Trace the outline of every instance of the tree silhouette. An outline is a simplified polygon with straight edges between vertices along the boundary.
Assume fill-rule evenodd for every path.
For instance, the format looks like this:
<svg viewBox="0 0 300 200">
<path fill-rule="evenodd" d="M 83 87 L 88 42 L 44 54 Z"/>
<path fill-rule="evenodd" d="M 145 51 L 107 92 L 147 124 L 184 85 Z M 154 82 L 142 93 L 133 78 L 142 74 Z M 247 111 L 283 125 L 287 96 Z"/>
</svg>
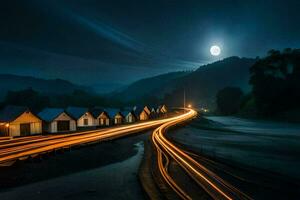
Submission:
<svg viewBox="0 0 300 200">
<path fill-rule="evenodd" d="M 237 113 L 239 109 L 242 97 L 243 97 L 243 93 L 241 89 L 236 87 L 226 87 L 218 92 L 217 95 L 217 110 L 220 114 L 227 115 L 231 115 Z"/>
<path fill-rule="evenodd" d="M 258 60 L 250 69 L 251 76 L 250 83 L 253 87 L 252 88 L 252 92 L 256 102 L 257 110 L 261 115 L 268 116 L 279 113 L 299 108 L 300 94 L 300 50 L 288 48 L 281 52 L 276 50 L 270 50 L 267 57 Z"/>
<path fill-rule="evenodd" d="M 25 106 L 29 108 L 33 111 L 37 112 L 39 111 L 46 106 L 49 105 L 50 101 L 48 97 L 42 95 L 38 92 L 33 90 L 32 88 L 29 88 L 24 90 L 18 91 L 8 91 L 8 92 L 3 103 L 7 105 L 9 104 L 23 106 Z"/>
</svg>

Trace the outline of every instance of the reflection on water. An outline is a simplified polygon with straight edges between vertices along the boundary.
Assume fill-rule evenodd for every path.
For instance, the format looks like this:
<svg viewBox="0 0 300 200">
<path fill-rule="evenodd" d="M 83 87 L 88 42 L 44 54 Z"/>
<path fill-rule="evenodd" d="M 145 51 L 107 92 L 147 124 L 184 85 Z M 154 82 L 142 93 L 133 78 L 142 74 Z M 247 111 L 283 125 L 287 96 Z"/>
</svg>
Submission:
<svg viewBox="0 0 300 200">
<path fill-rule="evenodd" d="M 137 174 L 139 166 L 143 156 L 144 147 L 143 146 L 143 142 L 139 142 L 134 145 L 134 148 L 138 151 L 135 155 L 126 160 L 90 170 L 80 172 L 73 174 L 31 184 L 12 189 L 0 194 L 0 200 L 6 200 L 29 199 L 33 200 L 37 199 L 79 199 L 144 199 L 141 187 L 139 184 Z"/>
</svg>

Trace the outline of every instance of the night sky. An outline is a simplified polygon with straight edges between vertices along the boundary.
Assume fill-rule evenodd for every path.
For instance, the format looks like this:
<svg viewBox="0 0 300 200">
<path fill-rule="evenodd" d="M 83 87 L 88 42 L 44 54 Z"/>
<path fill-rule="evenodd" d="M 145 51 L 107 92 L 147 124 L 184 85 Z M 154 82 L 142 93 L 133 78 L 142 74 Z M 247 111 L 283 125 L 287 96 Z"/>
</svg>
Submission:
<svg viewBox="0 0 300 200">
<path fill-rule="evenodd" d="M 113 87 L 128 83 L 137 79 L 171 71 L 186 70 L 192 70 L 203 64 L 230 56 L 250 57 L 263 56 L 270 49 L 296 48 L 300 46 L 300 1 L 296 0 L 277 1 L 273 0 L 256 1 L 252 0 L 203 1 L 161 0 L 108 1 L 92 0 L 51 0 L 47 1 L 35 0 L 1 1 L 0 12 L 0 73 L 8 73 L 46 78 L 62 78 L 81 84 L 102 86 L 106 84 Z M 209 49 L 213 45 L 219 45 L 222 50 L 221 56 L 217 57 L 210 56 Z"/>
</svg>

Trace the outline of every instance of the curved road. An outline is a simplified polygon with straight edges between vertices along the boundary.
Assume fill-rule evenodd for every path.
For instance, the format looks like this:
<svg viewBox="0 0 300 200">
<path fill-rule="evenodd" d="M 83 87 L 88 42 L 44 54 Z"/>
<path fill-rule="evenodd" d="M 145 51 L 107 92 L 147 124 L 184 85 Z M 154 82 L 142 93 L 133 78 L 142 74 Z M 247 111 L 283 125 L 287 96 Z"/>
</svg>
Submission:
<svg viewBox="0 0 300 200">
<path fill-rule="evenodd" d="M 160 119 L 134 124 L 108 128 L 99 130 L 88 131 L 77 133 L 65 135 L 47 136 L 35 136 L 22 139 L 18 139 L 6 140 L 0 141 L 0 166 L 7 166 L 12 165 L 15 161 L 20 160 L 24 160 L 31 157 L 35 157 L 42 154 L 46 154 L 58 150 L 63 149 L 67 149 L 75 146 L 104 141 L 105 140 L 110 140 L 115 138 L 124 136 L 156 127 L 167 122 L 177 119 L 177 117 L 169 117 L 171 118 Z"/>
<path fill-rule="evenodd" d="M 174 145 L 165 138 L 164 134 L 169 127 L 182 123 L 193 118 L 197 115 L 196 111 L 189 109 L 186 113 L 173 117 L 144 122 L 136 124 L 126 125 L 118 127 L 113 127 L 100 130 L 87 131 L 73 134 L 52 136 L 42 136 L 30 137 L 30 139 L 16 139 L 0 141 L 0 166 L 9 166 L 18 160 L 22 160 L 61 149 L 67 149 L 75 146 L 109 140 L 159 126 L 152 134 L 152 139 L 157 151 L 157 156 L 158 166 L 161 174 L 164 179 L 175 192 L 183 199 L 192 199 L 183 189 L 178 186 L 173 178 L 168 172 L 168 166 L 171 158 L 178 163 L 195 181 L 198 185 L 204 189 L 209 195 L 215 199 L 252 199 L 228 183 L 196 161 L 182 150 Z"/>
<path fill-rule="evenodd" d="M 170 162 L 170 159 L 174 159 L 174 161 L 178 163 L 197 184 L 201 187 L 214 199 L 251 199 L 251 198 L 219 177 L 219 176 L 208 169 L 196 161 L 191 157 L 183 150 L 177 147 L 168 140 L 164 135 L 167 129 L 175 125 L 183 122 L 190 119 L 194 118 L 197 114 L 197 112 L 189 108 L 188 112 L 180 116 L 174 118 L 174 120 L 165 123 L 155 130 L 152 135 L 152 140 L 157 150 L 157 157 L 158 167 L 162 176 L 168 185 L 183 199 L 191 199 L 191 196 L 188 194 L 181 188 L 178 185 L 168 172 L 168 166 Z"/>
</svg>

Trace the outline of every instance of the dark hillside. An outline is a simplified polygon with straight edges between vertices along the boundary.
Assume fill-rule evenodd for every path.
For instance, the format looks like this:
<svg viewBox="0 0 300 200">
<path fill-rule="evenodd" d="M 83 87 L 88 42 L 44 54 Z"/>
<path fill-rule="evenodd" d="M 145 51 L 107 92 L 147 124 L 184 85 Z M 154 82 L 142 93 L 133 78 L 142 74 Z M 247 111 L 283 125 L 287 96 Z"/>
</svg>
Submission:
<svg viewBox="0 0 300 200">
<path fill-rule="evenodd" d="M 199 106 L 203 106 L 211 108 L 214 108 L 215 104 L 215 96 L 218 91 L 226 87 L 239 87 L 245 92 L 251 91 L 250 90 L 249 80 L 250 76 L 249 68 L 255 63 L 255 59 L 234 57 L 230 57 L 223 60 L 199 67 L 198 69 L 192 72 L 177 72 L 165 74 L 145 79 L 140 80 L 132 84 L 120 92 L 115 92 L 112 96 L 120 99 L 123 101 L 132 102 L 136 101 L 137 103 L 141 101 L 141 99 L 145 102 L 149 101 L 149 103 L 162 101 L 175 106 L 182 105 L 183 91 L 185 88 L 187 102 Z"/>
<path fill-rule="evenodd" d="M 50 80 L 43 79 L 27 76 L 22 76 L 7 74 L 0 74 L 0 100 L 2 100 L 5 96 L 8 90 L 9 91 L 16 91 L 23 90 L 29 88 L 31 88 L 43 94 L 51 95 L 52 94 L 70 94 L 76 90 L 80 90 L 87 91 L 90 89 L 88 87 L 82 86 L 77 85 L 65 80 L 59 79 L 48 79 Z"/>
</svg>

